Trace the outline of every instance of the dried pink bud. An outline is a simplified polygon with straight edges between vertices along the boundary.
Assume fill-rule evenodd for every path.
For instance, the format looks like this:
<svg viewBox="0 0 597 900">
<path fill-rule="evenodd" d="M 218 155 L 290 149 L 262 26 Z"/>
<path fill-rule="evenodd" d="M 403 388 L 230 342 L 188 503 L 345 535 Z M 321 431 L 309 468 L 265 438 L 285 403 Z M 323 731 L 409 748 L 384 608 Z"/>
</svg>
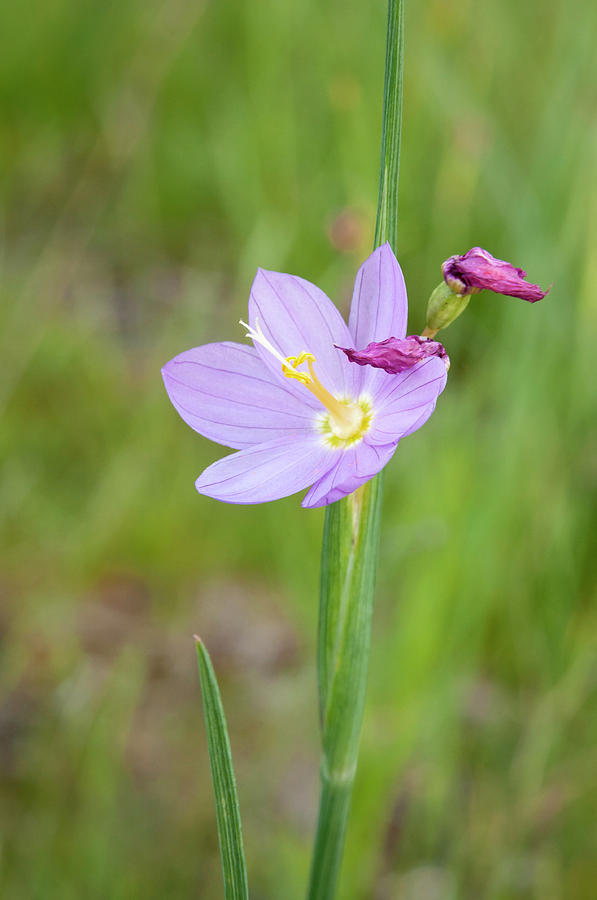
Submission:
<svg viewBox="0 0 597 900">
<path fill-rule="evenodd" d="M 474 247 L 465 254 L 452 256 L 443 263 L 442 270 L 446 282 L 454 293 L 464 295 L 483 289 L 533 302 L 540 300 L 548 293 L 538 286 L 525 281 L 526 272 L 505 261 L 494 258 L 489 252 L 479 247 Z"/>
<path fill-rule="evenodd" d="M 339 347 L 346 355 L 350 361 L 362 366 L 368 365 L 385 370 L 388 374 L 396 374 L 406 371 L 422 360 L 435 356 L 443 360 L 448 368 L 450 362 L 442 343 L 416 335 L 400 338 L 390 337 L 380 342 L 370 342 L 364 350 L 359 351 L 348 348 Z"/>
</svg>

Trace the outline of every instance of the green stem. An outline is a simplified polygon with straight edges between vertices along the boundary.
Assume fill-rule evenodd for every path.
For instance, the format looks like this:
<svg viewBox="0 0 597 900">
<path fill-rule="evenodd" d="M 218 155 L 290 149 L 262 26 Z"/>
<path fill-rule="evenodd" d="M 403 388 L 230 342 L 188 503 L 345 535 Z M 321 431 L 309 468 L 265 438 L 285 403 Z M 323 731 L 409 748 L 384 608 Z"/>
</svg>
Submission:
<svg viewBox="0 0 597 900">
<path fill-rule="evenodd" d="M 383 484 L 381 473 L 352 494 L 326 508 L 322 553 L 318 650 L 319 699 L 323 751 L 319 815 L 311 868 L 308 900 L 330 900 L 334 897 L 341 863 L 356 768 L 364 710 L 371 638 L 371 624 L 378 553 Z M 379 194 L 374 247 L 388 241 L 396 249 L 401 126 L 404 41 L 403 0 L 388 0 L 388 12 Z"/>
<path fill-rule="evenodd" d="M 374 248 L 388 241 L 395 252 L 397 245 L 399 175 L 402 122 L 404 39 L 404 19 L 403 0 L 389 0 L 388 10 L 381 151 L 378 202 Z"/>
<path fill-rule="evenodd" d="M 321 792 L 319 816 L 311 870 L 308 900 L 329 900 L 334 896 L 342 855 L 356 766 L 365 701 L 374 589 L 379 541 L 380 512 L 383 489 L 382 475 L 378 475 L 349 496 L 329 506 L 326 512 L 323 541 L 319 641 L 319 680 L 323 754 L 321 766 Z"/>
</svg>

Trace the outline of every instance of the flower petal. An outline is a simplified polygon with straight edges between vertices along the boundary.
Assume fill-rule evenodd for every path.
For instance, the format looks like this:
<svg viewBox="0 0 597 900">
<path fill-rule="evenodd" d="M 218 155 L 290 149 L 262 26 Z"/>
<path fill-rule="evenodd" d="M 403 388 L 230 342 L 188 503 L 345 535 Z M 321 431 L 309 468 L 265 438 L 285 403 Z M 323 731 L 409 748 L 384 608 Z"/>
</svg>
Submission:
<svg viewBox="0 0 597 900">
<path fill-rule="evenodd" d="M 396 450 L 396 443 L 383 446 L 373 446 L 363 441 L 343 451 L 335 465 L 313 485 L 303 500 L 302 506 L 306 508 L 319 507 L 334 502 L 352 492 L 375 475 L 385 466 Z"/>
<path fill-rule="evenodd" d="M 413 433 L 425 424 L 435 409 L 437 400 L 423 407 L 422 408 L 422 413 L 410 426 L 407 431 L 403 434 L 401 439 Z"/>
<path fill-rule="evenodd" d="M 167 363 L 162 370 L 165 386 L 171 401 L 185 422 L 202 435 L 221 444 L 237 449 L 248 447 L 278 438 L 290 439 L 313 432 L 314 413 L 291 389 L 274 381 L 256 351 L 248 345 L 225 342 L 204 345 L 182 353 Z"/>
<path fill-rule="evenodd" d="M 407 296 L 403 273 L 390 246 L 387 242 L 374 251 L 361 266 L 356 276 L 349 321 L 349 328 L 353 336 L 356 348 L 360 349 L 372 341 L 380 341 L 389 337 L 402 338 L 406 335 L 407 313 Z"/>
<path fill-rule="evenodd" d="M 234 504 L 252 504 L 271 501 L 296 493 L 313 483 L 332 467 L 337 457 L 338 452 L 325 447 L 317 437 L 291 440 L 284 438 L 258 445 L 232 454 L 219 460 L 207 468 L 196 481 L 196 487 L 199 492 L 215 499 Z"/>
<path fill-rule="evenodd" d="M 433 411 L 437 398 L 444 388 L 447 380 L 447 373 L 443 361 L 436 357 L 431 357 L 418 364 L 407 372 L 394 376 L 387 376 L 389 384 L 376 396 L 374 403 L 375 416 L 370 430 L 366 436 L 369 441 L 383 445 L 391 441 L 397 441 L 414 431 L 427 420 Z"/>
<path fill-rule="evenodd" d="M 353 346 L 359 351 L 371 342 L 381 341 L 389 337 L 404 338 L 406 333 L 407 319 L 407 296 L 403 273 L 388 242 L 374 251 L 361 266 L 356 276 L 349 320 L 349 328 L 353 337 Z M 379 386 L 384 383 L 384 375 L 373 370 L 366 370 L 362 376 L 362 392 L 375 393 Z"/>
<path fill-rule="evenodd" d="M 348 329 L 338 310 L 324 292 L 306 280 L 296 276 L 259 269 L 252 285 L 249 303 L 249 324 L 255 329 L 257 320 L 265 336 L 284 357 L 298 355 L 303 351 L 309 351 L 316 357 L 315 368 L 322 383 L 335 394 L 354 396 L 354 385 L 359 383 L 359 379 L 341 351 L 333 346 L 351 340 Z M 264 361 L 280 380 L 286 380 L 281 372 L 281 366 L 267 350 L 258 344 L 256 348 Z M 320 408 L 319 402 L 305 391 L 309 399 L 305 401 L 315 408 Z"/>
</svg>

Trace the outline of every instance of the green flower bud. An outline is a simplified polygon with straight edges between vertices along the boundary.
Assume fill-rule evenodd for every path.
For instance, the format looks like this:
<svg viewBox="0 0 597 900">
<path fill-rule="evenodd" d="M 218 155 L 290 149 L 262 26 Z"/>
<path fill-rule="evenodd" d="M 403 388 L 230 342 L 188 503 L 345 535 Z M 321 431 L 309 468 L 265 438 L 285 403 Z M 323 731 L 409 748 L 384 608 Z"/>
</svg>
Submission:
<svg viewBox="0 0 597 900">
<path fill-rule="evenodd" d="M 432 337 L 441 329 L 448 327 L 464 310 L 470 301 L 471 293 L 455 293 L 446 282 L 442 281 L 431 294 L 428 304 L 427 311 L 426 327 L 422 336 Z"/>
</svg>

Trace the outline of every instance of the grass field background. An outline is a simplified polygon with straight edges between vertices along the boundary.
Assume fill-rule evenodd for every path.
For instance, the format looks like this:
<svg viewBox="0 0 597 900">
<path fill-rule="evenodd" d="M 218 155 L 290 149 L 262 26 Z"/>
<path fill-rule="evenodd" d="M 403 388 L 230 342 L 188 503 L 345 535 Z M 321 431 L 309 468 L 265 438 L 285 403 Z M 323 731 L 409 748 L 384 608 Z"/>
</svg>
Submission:
<svg viewBox="0 0 597 900">
<path fill-rule="evenodd" d="M 0 673 L 1 894 L 9 900 L 222 898 L 213 803 L 192 636 L 199 631 L 213 656 L 228 717 L 242 810 L 253 900 L 294 900 L 304 895 L 317 799 L 318 743 L 314 644 L 322 512 L 301 510 L 297 496 L 262 507 L 227 507 L 196 495 L 193 479 L 221 450 L 187 429 L 167 401 L 158 370 L 169 357 L 200 342 L 242 338 L 239 326 L 256 266 L 301 274 L 323 287 L 346 313 L 355 271 L 371 247 L 376 204 L 385 32 L 385 4 L 305 0 L 241 2 L 43 0 L 41 5 L 4 4 L 0 12 L 0 177 L 2 185 L 0 347 L 1 460 Z M 388 468 L 368 704 L 340 900 L 594 900 L 597 881 L 597 673 L 595 348 L 597 339 L 595 3 L 408 0 L 399 254 L 409 290 L 411 332 L 422 329 L 427 296 L 440 279 L 441 260 L 478 244 L 528 270 L 531 280 L 554 288 L 540 305 L 482 293 L 443 337 L 452 361 L 448 387 L 428 425 L 404 442 Z"/>
</svg>

